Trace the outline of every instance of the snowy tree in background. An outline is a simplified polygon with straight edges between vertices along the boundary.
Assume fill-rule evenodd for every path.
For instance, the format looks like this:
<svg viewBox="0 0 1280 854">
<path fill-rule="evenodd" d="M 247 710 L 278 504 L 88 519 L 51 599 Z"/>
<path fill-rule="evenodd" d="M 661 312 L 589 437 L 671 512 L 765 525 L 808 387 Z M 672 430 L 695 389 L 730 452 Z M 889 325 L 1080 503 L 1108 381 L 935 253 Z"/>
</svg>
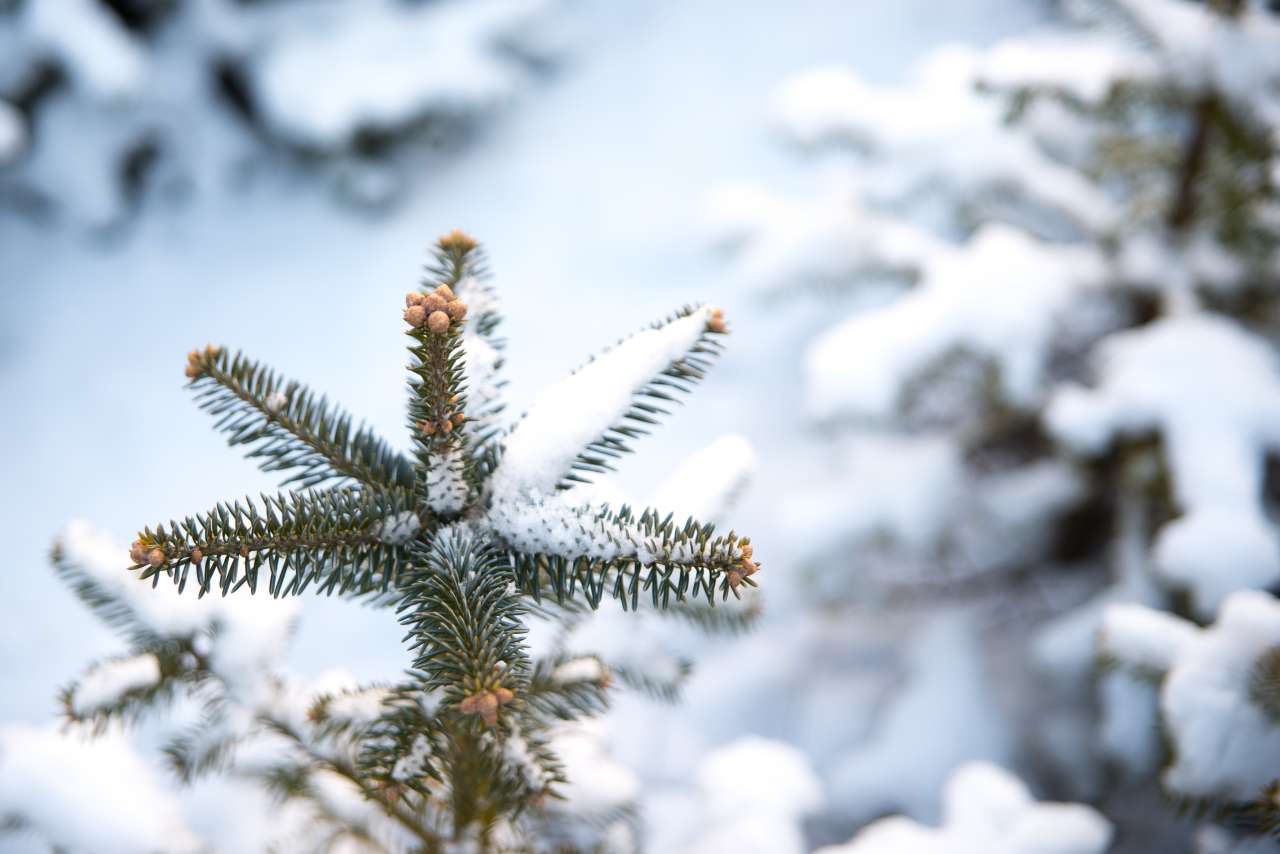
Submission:
<svg viewBox="0 0 1280 854">
<path fill-rule="evenodd" d="M 168 199 L 242 184 L 264 166 L 308 165 L 322 169 L 344 199 L 365 206 L 385 206 L 404 183 L 403 142 L 414 139 L 435 145 L 457 139 L 471 120 L 519 92 L 553 53 L 552 3 L 540 0 L 324 2 L 205 0 L 21 0 L 0 4 L 0 208 L 98 229 L 119 225 L 147 198 Z"/>
<path fill-rule="evenodd" d="M 755 618 L 755 607 L 713 606 L 754 586 L 755 563 L 749 539 L 673 511 L 718 514 L 741 488 L 751 451 L 731 436 L 691 460 L 662 491 L 676 506 L 663 512 L 602 504 L 589 484 L 702 378 L 727 331 L 721 310 L 689 307 L 625 340 L 543 392 L 512 427 L 502 421 L 499 310 L 476 242 L 457 230 L 440 239 L 423 288 L 405 296 L 410 355 L 409 412 L 413 454 L 404 456 L 332 404 L 239 354 L 212 347 L 190 353 L 186 373 L 203 409 L 266 470 L 283 472 L 294 491 L 218 506 L 208 513 L 144 530 L 128 551 L 142 580 L 130 578 L 107 539 L 75 525 L 53 553 L 57 571 L 87 606 L 125 638 L 130 650 L 95 664 L 62 695 L 65 718 L 77 728 L 109 734 L 110 749 L 129 755 L 118 728 L 170 705 L 183 721 L 162 748 L 173 771 L 188 784 L 215 770 L 255 781 L 284 805 L 268 833 L 283 850 L 457 850 L 629 850 L 633 844 L 628 818 L 637 794 L 633 775 L 609 759 L 601 738 L 583 718 L 602 712 L 615 679 L 664 699 L 674 699 L 690 664 L 663 650 L 651 622 L 612 631 L 619 656 L 579 648 L 606 596 L 716 635 L 743 631 Z M 274 599 L 312 590 L 395 610 L 414 659 L 400 684 L 364 686 L 339 673 L 308 686 L 280 668 L 295 608 Z M 57 777 L 75 768 L 69 737 L 0 728 L 0 770 L 24 772 L 52 762 L 27 785 L 0 785 L 0 812 L 10 833 L 31 833 L 53 847 L 100 851 L 84 824 L 59 820 L 91 786 L 69 792 Z M 166 810 L 128 831 L 135 841 L 166 833 L 165 850 L 198 850 L 195 832 Z M 134 757 L 125 764 L 142 792 L 157 786 Z"/>
<path fill-rule="evenodd" d="M 847 565 L 848 575 L 819 579 L 832 601 L 902 595 L 928 612 L 958 595 L 974 599 L 989 619 L 987 669 L 1004 679 L 993 689 L 1022 731 L 1021 763 L 1065 793 L 1093 799 L 1147 846 L 1185 842 L 1144 840 L 1132 792 L 1157 775 L 1174 799 L 1231 813 L 1266 811 L 1254 803 L 1280 774 L 1272 693 L 1276 632 L 1267 610 L 1280 575 L 1274 460 L 1280 448 L 1279 265 L 1280 19 L 1261 3 L 1115 0 L 1063 4 L 1069 24 L 982 49 L 945 48 L 924 59 L 905 86 L 877 86 L 842 68 L 815 69 L 784 84 L 775 103 L 779 129 L 821 159 L 825 190 L 805 199 L 750 185 L 727 187 L 710 200 L 710 218 L 743 277 L 768 296 L 816 288 L 855 306 L 851 317 L 822 332 L 802 357 L 809 418 L 838 438 L 828 484 L 795 508 L 795 525 L 813 536 L 815 566 Z M 1103 613 L 1105 660 L 1123 666 L 1095 669 Z"/>
</svg>

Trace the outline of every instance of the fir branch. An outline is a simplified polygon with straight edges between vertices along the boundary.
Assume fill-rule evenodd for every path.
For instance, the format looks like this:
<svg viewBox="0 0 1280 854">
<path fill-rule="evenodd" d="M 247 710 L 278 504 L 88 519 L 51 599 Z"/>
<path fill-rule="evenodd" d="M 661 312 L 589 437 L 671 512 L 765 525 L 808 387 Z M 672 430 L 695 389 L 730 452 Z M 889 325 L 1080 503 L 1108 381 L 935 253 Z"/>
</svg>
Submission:
<svg viewBox="0 0 1280 854">
<path fill-rule="evenodd" d="M 753 574 L 758 570 L 749 540 L 732 533 L 716 537 L 715 526 L 689 519 L 680 527 L 669 513 L 664 519 L 657 510 L 647 509 L 637 519 L 626 505 L 616 512 L 607 508 L 568 508 L 547 503 L 540 507 L 547 513 L 505 513 L 506 507 L 496 503 L 489 515 L 495 530 L 510 549 L 517 586 L 537 600 L 548 587 L 559 602 L 573 597 L 579 589 L 593 609 L 598 606 L 606 592 L 632 609 L 637 608 L 641 592 L 647 591 L 653 604 L 663 608 L 700 596 L 713 604 L 717 593 L 726 598 L 743 584 L 754 586 Z"/>
<path fill-rule="evenodd" d="M 409 425 L 419 469 L 415 487 L 419 503 L 446 517 L 457 516 L 464 508 L 477 486 L 477 476 L 467 457 L 467 433 L 461 428 L 467 418 L 465 355 L 462 345 L 462 331 L 469 308 L 451 288 L 471 272 L 470 258 L 476 244 L 458 231 L 438 240 L 436 251 L 444 281 L 429 292 L 408 293 L 404 317 L 409 326 L 410 346 Z"/>
<path fill-rule="evenodd" d="M 439 835 L 424 825 L 420 818 L 402 803 L 393 788 L 373 786 L 358 766 L 341 757 L 318 751 L 288 722 L 276 717 L 268 715 L 261 718 L 262 723 L 272 731 L 285 738 L 315 766 L 328 770 L 348 780 L 368 799 L 379 804 L 386 815 L 398 823 L 422 843 L 425 851 L 441 851 L 443 841 Z M 324 807 L 318 799 L 313 798 L 312 802 Z"/>
<path fill-rule="evenodd" d="M 70 587 L 78 599 L 106 625 L 124 636 L 131 645 L 137 647 L 160 645 L 162 639 L 125 599 L 101 584 L 92 574 L 79 564 L 70 560 L 62 543 L 58 541 L 51 550 L 51 561 L 56 575 Z"/>
<path fill-rule="evenodd" d="M 469 534 L 457 529 L 439 533 L 429 548 L 415 548 L 415 568 L 405 581 L 406 595 L 399 609 L 415 657 L 414 668 L 424 674 L 426 687 L 441 691 L 445 702 L 464 714 L 478 716 L 489 728 L 497 724 L 500 707 L 512 702 L 527 680 L 529 661 L 523 645 L 523 609 L 511 589 L 511 574 L 502 564 L 500 554 Z"/>
<path fill-rule="evenodd" d="M 402 787 L 426 796 L 428 780 L 442 781 L 440 762 L 443 724 L 438 715 L 439 697 L 426 686 L 426 674 L 410 672 L 411 681 L 394 687 L 383 702 L 384 711 L 365 731 L 357 765 L 361 772 L 385 787 Z"/>
<path fill-rule="evenodd" d="M 199 406 L 217 419 L 214 427 L 227 434 L 230 446 L 249 446 L 248 459 L 257 459 L 263 472 L 291 471 L 282 484 L 308 488 L 336 480 L 354 481 L 369 488 L 411 488 L 414 479 L 410 462 L 364 425 L 356 426 L 352 416 L 295 381 L 284 381 L 278 374 L 241 354 L 229 355 L 220 347 L 190 353 L 187 372 Z"/>
<path fill-rule="evenodd" d="M 255 592 L 262 568 L 269 570 L 268 590 L 275 596 L 300 593 L 315 582 L 318 592 L 365 595 L 393 587 L 407 561 L 406 534 L 419 530 L 418 518 L 410 507 L 408 493 L 335 489 L 262 496 L 262 510 L 247 497 L 245 503 L 219 504 L 210 512 L 142 531 L 130 552 L 142 579 L 168 574 L 182 591 L 193 568 L 200 595 L 208 593 L 216 581 L 223 595 L 246 584 Z"/>
<path fill-rule="evenodd" d="M 222 700 L 215 700 L 207 705 L 199 721 L 187 727 L 183 731 L 169 739 L 162 749 L 168 765 L 178 779 L 187 785 L 210 773 L 226 770 L 232 766 L 239 740 L 224 726 Z"/>
<path fill-rule="evenodd" d="M 728 332 L 720 309 L 712 309 L 705 328 L 684 356 L 672 362 L 650 381 L 634 391 L 632 403 L 614 424 L 582 450 L 557 485 L 558 489 L 568 489 L 579 483 L 591 482 L 589 475 L 606 473 L 614 470 L 613 460 L 633 451 L 631 441 L 649 435 L 649 428 L 659 425 L 661 417 L 671 415 L 671 405 L 681 402 L 680 396 L 691 393 L 693 385 L 704 379 L 714 360 L 723 351 L 723 346 L 717 339 Z M 646 329 L 659 330 L 700 310 L 701 306 L 686 306 L 669 316 L 651 324 Z M 624 346 L 635 336 L 629 336 L 596 356 L 579 371 L 616 349 Z"/>
<path fill-rule="evenodd" d="M 538 659 L 523 697 L 528 711 L 547 721 L 560 720 L 568 721 L 601 713 L 608 708 L 608 689 L 612 683 L 611 671 L 593 656 L 575 656 L 563 654 Z M 584 668 L 579 674 L 577 666 L 584 662 L 590 662 L 595 666 Z"/>
<path fill-rule="evenodd" d="M 181 686 L 190 684 L 201 677 L 192 664 L 195 660 L 189 644 L 172 641 L 162 641 L 155 646 L 136 653 L 114 656 L 92 664 L 81 678 L 61 691 L 59 699 L 63 715 L 68 722 L 89 726 L 94 734 L 102 734 L 111 722 L 132 724 L 157 707 L 172 700 Z M 93 687 L 96 680 L 111 679 L 113 670 L 124 668 L 141 661 L 154 668 L 154 679 L 144 678 L 132 684 L 126 682 L 114 691 L 108 686 L 98 689 Z"/>
<path fill-rule="evenodd" d="M 673 704 L 679 701 L 684 687 L 692 671 L 692 664 L 686 660 L 679 660 L 676 664 L 676 671 L 672 676 L 659 675 L 639 667 L 624 665 L 614 665 L 611 669 L 622 683 L 628 687 L 641 692 L 652 699 L 664 703 Z"/>
</svg>

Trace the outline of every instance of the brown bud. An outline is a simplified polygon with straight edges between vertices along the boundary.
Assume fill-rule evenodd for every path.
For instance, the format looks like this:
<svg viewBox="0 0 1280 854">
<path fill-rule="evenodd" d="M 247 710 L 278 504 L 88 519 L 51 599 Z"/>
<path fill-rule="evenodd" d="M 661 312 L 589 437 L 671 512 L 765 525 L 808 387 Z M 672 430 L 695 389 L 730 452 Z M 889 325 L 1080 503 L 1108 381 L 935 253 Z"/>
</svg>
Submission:
<svg viewBox="0 0 1280 854">
<path fill-rule="evenodd" d="M 501 686 L 493 690 L 496 701 L 498 705 L 504 705 L 511 702 L 514 698 L 514 693 L 508 688 Z"/>
<path fill-rule="evenodd" d="M 730 588 L 736 590 L 742 582 L 744 577 L 743 573 L 736 568 L 728 571 L 726 575 Z"/>
<path fill-rule="evenodd" d="M 185 376 L 192 379 L 199 377 L 201 373 L 200 367 L 193 363 L 189 363 L 184 370 Z"/>
<path fill-rule="evenodd" d="M 465 303 L 460 300 L 455 298 L 447 303 L 445 310 L 449 317 L 455 321 L 461 321 L 465 318 L 467 311 L 467 307 Z"/>
<path fill-rule="evenodd" d="M 459 229 L 454 229 L 439 238 L 438 243 L 441 248 L 448 251 L 455 251 L 461 253 L 465 253 L 472 250 L 476 247 L 477 243 L 474 238 Z"/>
<path fill-rule="evenodd" d="M 490 691 L 485 691 L 468 697 L 461 701 L 458 708 L 464 714 L 479 715 L 488 726 L 496 725 L 499 700 L 495 693 Z"/>
<path fill-rule="evenodd" d="M 727 329 L 723 310 L 718 308 L 713 308 L 710 312 L 710 316 L 707 321 L 706 326 L 707 331 L 715 333 L 724 333 Z"/>
<path fill-rule="evenodd" d="M 754 562 L 744 556 L 739 565 L 740 569 L 739 570 L 743 576 L 750 576 L 755 574 L 759 569 L 759 564 Z"/>
<path fill-rule="evenodd" d="M 748 540 L 743 540 L 740 544 L 741 557 L 745 560 L 753 557 L 753 548 Z"/>
<path fill-rule="evenodd" d="M 421 327 L 426 322 L 427 316 L 426 309 L 421 305 L 414 305 L 407 308 L 404 313 L 404 319 L 412 326 L 416 328 Z"/>
<path fill-rule="evenodd" d="M 131 546 L 129 553 L 130 557 L 135 565 L 140 565 L 147 562 L 147 550 L 144 544 L 140 541 L 135 541 Z"/>
<path fill-rule="evenodd" d="M 248 545 L 242 545 L 239 550 L 240 557 L 247 558 L 250 552 Z"/>
<path fill-rule="evenodd" d="M 430 314 L 427 319 L 427 326 L 430 331 L 437 334 L 442 334 L 448 330 L 450 323 L 448 315 L 442 311 L 435 311 Z"/>
<path fill-rule="evenodd" d="M 442 284 L 433 289 L 433 294 L 439 297 L 447 303 L 456 299 L 456 295 L 448 284 Z"/>
<path fill-rule="evenodd" d="M 197 565 L 200 564 L 203 558 L 203 552 L 198 546 L 192 550 L 190 557 L 192 563 Z"/>
<path fill-rule="evenodd" d="M 405 301 L 406 307 L 410 307 L 422 304 L 425 298 L 423 294 L 418 292 L 408 292 L 405 297 Z"/>
<path fill-rule="evenodd" d="M 453 424 L 449 417 L 441 420 L 439 427 L 442 432 L 446 434 L 450 433 L 453 428 Z"/>
<path fill-rule="evenodd" d="M 213 359 L 220 355 L 222 349 L 219 345 L 208 344 L 203 352 L 206 359 Z"/>
<path fill-rule="evenodd" d="M 425 296 L 422 304 L 429 314 L 438 311 L 444 311 L 449 301 L 437 293 L 433 292 Z"/>
<path fill-rule="evenodd" d="M 459 426 L 466 421 L 466 417 L 464 413 L 460 412 L 455 412 L 451 417 L 454 426 Z"/>
<path fill-rule="evenodd" d="M 436 427 L 434 423 L 426 420 L 417 422 L 417 427 L 421 433 L 428 436 L 433 435 L 436 431 Z"/>
<path fill-rule="evenodd" d="M 156 567 L 162 566 L 166 561 L 166 555 L 162 548 L 157 547 L 150 550 L 147 555 L 147 561 L 151 566 Z"/>
</svg>

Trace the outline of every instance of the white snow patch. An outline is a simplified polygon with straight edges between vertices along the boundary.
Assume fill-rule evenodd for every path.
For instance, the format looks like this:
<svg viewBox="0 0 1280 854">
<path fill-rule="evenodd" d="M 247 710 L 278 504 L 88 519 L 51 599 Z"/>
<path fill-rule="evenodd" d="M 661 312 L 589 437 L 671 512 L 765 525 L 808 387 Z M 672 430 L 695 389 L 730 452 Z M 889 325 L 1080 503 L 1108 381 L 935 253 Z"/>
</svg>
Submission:
<svg viewBox="0 0 1280 854">
<path fill-rule="evenodd" d="M 1006 226 L 987 225 L 964 247 L 939 253 L 926 263 L 921 285 L 891 305 L 857 314 L 822 335 L 808 350 L 805 361 L 807 406 L 814 417 L 825 418 L 848 414 L 881 419 L 891 418 L 904 385 L 914 376 L 953 351 L 968 352 L 993 361 L 998 368 L 1001 390 L 1012 404 L 1028 408 L 1036 404 L 1055 324 L 1079 289 L 1099 284 L 1103 274 L 1101 260 L 1090 248 L 1044 244 Z"/>
<path fill-rule="evenodd" d="M 559 684 L 567 684 L 579 682 L 599 682 L 604 678 L 606 670 L 599 659 L 593 656 L 587 656 L 568 660 L 554 669 L 551 675 L 553 681 Z"/>
<path fill-rule="evenodd" d="M 25 123 L 17 109 L 5 100 L 0 99 L 0 167 L 18 158 L 26 146 L 27 142 L 27 133 Z"/>
<path fill-rule="evenodd" d="M 0 814 L 16 813 L 29 822 L 36 837 L 48 847 L 105 854 L 134 854 L 141 851 L 193 852 L 205 849 L 182 818 L 181 806 L 168 783 L 157 780 L 147 762 L 136 753 L 122 734 L 111 730 L 92 740 L 61 731 L 53 724 L 37 726 L 24 723 L 0 724 Z"/>
<path fill-rule="evenodd" d="M 161 680 L 159 662 L 155 655 L 145 654 L 130 658 L 103 662 L 86 673 L 77 683 L 72 696 L 72 704 L 78 714 L 90 714 L 99 709 L 115 704 L 125 694 L 136 690 L 155 686 Z"/>
<path fill-rule="evenodd" d="M 747 488 L 757 463 L 756 454 L 750 442 L 743 435 L 729 434 L 717 439 L 686 459 L 660 487 L 650 503 L 664 513 L 673 513 L 677 521 L 690 517 L 705 522 L 715 521 L 724 515 Z"/>
<path fill-rule="evenodd" d="M 654 329 L 646 329 L 621 342 L 573 374 L 545 388 L 507 438 L 504 456 L 490 483 L 496 499 L 521 502 L 530 491 L 549 492 L 569 470 L 576 454 L 620 421 L 632 403 L 634 395 L 669 366 L 683 358 L 705 332 L 711 309 L 705 306 L 684 317 Z"/>
<path fill-rule="evenodd" d="M 1022 782 L 1004 769 L 983 761 L 960 765 L 949 778 L 943 792 L 943 821 L 937 828 L 923 826 L 907 818 L 896 816 L 875 821 L 845 844 L 820 848 L 815 854 L 1008 854 L 1103 854 L 1111 843 L 1112 831 L 1110 823 L 1094 809 L 1080 804 L 1036 803 Z"/>
<path fill-rule="evenodd" d="M 1114 439 L 1158 433 L 1181 515 L 1158 532 L 1154 551 L 1156 571 L 1173 585 L 1189 588 L 1198 613 L 1210 616 L 1227 594 L 1240 588 L 1266 588 L 1280 579 L 1280 543 L 1260 504 L 1266 448 L 1280 446 L 1280 374 L 1275 353 L 1268 345 L 1228 319 L 1201 314 L 1170 317 L 1108 338 L 1097 350 L 1100 381 L 1095 389 L 1070 386 L 1059 391 L 1047 411 L 1047 423 L 1056 437 L 1081 454 L 1103 453 Z"/>
<path fill-rule="evenodd" d="M 267 120 L 276 132 L 299 143 L 327 149 L 342 147 L 361 129 L 394 130 L 427 116 L 468 114 L 490 107 L 519 88 L 527 73 L 515 57 L 502 51 L 502 42 L 514 39 L 547 4 L 541 0 L 489 0 L 480 4 L 457 0 L 411 5 L 382 0 L 373 4 L 329 7 L 278 40 L 262 58 L 253 80 Z"/>
<path fill-rule="evenodd" d="M 416 512 L 408 510 L 387 517 L 383 520 L 379 533 L 379 539 L 386 543 L 396 545 L 402 544 L 415 536 L 421 527 L 421 522 Z"/>
<path fill-rule="evenodd" d="M 141 48 L 104 4 L 90 0 L 43 0 L 26 5 L 25 22 L 29 38 L 53 52 L 67 68 L 76 84 L 101 101 L 119 101 L 137 94 L 145 81 L 147 70 L 146 58 Z"/>
</svg>

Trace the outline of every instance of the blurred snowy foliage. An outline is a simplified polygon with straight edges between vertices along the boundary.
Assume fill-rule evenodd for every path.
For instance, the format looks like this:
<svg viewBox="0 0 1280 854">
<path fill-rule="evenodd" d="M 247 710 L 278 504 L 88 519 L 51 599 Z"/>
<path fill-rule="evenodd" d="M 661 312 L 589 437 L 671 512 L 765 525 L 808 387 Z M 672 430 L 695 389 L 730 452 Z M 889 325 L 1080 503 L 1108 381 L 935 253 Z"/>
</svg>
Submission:
<svg viewBox="0 0 1280 854">
<path fill-rule="evenodd" d="M 394 201 L 406 179 L 405 149 L 456 144 L 479 118 L 520 93 L 560 50 L 553 0 L 263 0 L 20 0 L 0 4 L 0 214 L 50 217 L 96 231 L 123 224 L 140 205 L 239 184 L 288 164 L 323 174 L 341 199 L 361 207 L 380 208 Z"/>
<path fill-rule="evenodd" d="M 1247 707 L 1248 675 L 1275 637 L 1230 641 L 1248 607 L 1262 609 L 1280 582 L 1277 463 L 1280 458 L 1280 161 L 1280 17 L 1264 3 L 1110 0 L 1060 3 L 1063 24 L 981 48 L 952 45 L 924 58 L 903 83 L 885 85 L 836 66 L 800 73 L 777 89 L 772 116 L 777 135 L 814 161 L 821 187 L 806 194 L 745 182 L 727 185 L 706 199 L 704 220 L 745 287 L 785 312 L 801 301 L 825 298 L 849 314 L 806 343 L 802 363 L 806 413 L 826 444 L 784 513 L 809 546 L 814 600 L 860 615 L 888 603 L 933 624 L 960 599 L 969 602 L 982 665 L 924 706 L 956 706 L 950 732 L 982 733 L 961 697 L 974 691 L 1010 721 L 999 760 L 1029 771 L 1063 797 L 1086 798 L 1115 813 L 1122 851 L 1192 845 L 1172 815 L 1152 848 L 1127 848 L 1153 802 L 1157 769 L 1166 794 L 1224 817 L 1227 841 L 1268 821 L 1264 790 L 1280 773 L 1271 720 Z M 1162 651 L 1160 687 L 1124 668 L 1097 670 L 1099 622 L 1125 603 L 1170 613 L 1189 650 L 1215 647 L 1182 670 L 1167 637 L 1134 642 Z M 893 704 L 867 752 L 882 761 L 848 758 L 866 782 L 831 799 L 833 809 L 859 821 L 895 807 L 922 818 L 921 796 L 940 787 L 946 768 L 929 769 L 900 792 L 889 783 L 909 762 L 889 745 Z M 958 841 L 895 819 L 837 850 L 1025 850 L 995 842 Z M 1224 622 L 1197 645 L 1187 633 L 1217 613 Z M 916 740 L 940 723 L 925 713 L 908 730 Z M 851 772 L 837 769 L 829 781 L 835 792 Z"/>
</svg>

